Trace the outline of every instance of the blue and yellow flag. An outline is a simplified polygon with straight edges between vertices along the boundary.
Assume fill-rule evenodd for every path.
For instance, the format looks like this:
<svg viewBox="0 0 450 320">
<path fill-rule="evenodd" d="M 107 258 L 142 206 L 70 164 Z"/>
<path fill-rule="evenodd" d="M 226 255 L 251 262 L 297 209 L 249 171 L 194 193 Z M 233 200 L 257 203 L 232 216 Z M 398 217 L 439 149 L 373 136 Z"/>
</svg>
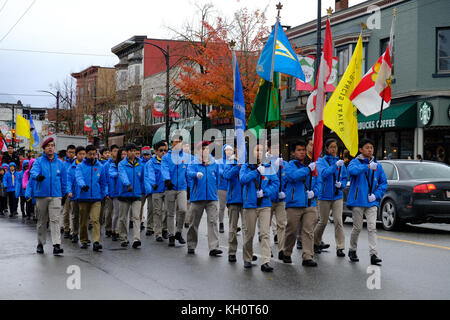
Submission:
<svg viewBox="0 0 450 320">
<path fill-rule="evenodd" d="M 279 22 L 277 22 L 270 35 L 263 49 L 256 68 L 258 75 L 267 81 L 271 81 L 271 71 L 278 72 L 290 75 L 303 81 L 305 81 L 305 77 L 304 75 L 296 54 L 293 49 Z M 272 60 L 274 49 L 274 43 L 275 33 L 277 34 L 274 63 L 272 69 Z"/>
</svg>

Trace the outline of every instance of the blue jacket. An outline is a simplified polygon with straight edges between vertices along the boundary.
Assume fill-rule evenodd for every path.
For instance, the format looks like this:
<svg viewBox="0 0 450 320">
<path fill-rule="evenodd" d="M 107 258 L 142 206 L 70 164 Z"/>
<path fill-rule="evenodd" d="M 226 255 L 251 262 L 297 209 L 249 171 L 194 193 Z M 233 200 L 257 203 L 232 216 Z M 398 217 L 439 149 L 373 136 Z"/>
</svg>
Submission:
<svg viewBox="0 0 450 320">
<path fill-rule="evenodd" d="M 24 170 L 17 172 L 15 187 L 15 196 L 18 198 L 22 196 L 25 196 L 25 189 L 23 189 L 22 182 L 23 178 Z"/>
<path fill-rule="evenodd" d="M 276 174 L 271 174 L 270 163 L 264 165 L 266 169 L 270 174 L 265 173 L 264 175 L 260 175 L 256 165 L 252 164 L 245 164 L 241 166 L 239 175 L 241 184 L 243 185 L 243 208 L 254 208 L 271 207 L 272 203 L 271 198 L 275 196 L 278 192 L 280 182 Z M 264 191 L 264 195 L 261 202 L 261 205 L 257 206 L 257 190 L 260 189 Z"/>
<path fill-rule="evenodd" d="M 349 207 L 370 207 L 375 206 L 379 207 L 379 203 L 386 191 L 387 187 L 387 180 L 383 168 L 379 162 L 375 172 L 372 190 L 372 192 L 376 197 L 376 201 L 369 203 L 368 199 L 369 191 L 369 182 L 372 176 L 372 170 L 369 169 L 369 160 L 360 155 L 351 161 L 347 169 L 350 177 L 350 188 L 346 204 Z"/>
<path fill-rule="evenodd" d="M 319 189 L 318 191 L 317 177 L 313 176 L 312 179 L 312 188 L 310 189 L 310 170 L 308 166 L 304 166 L 300 161 L 296 160 L 291 160 L 287 166 L 286 169 L 287 184 L 286 189 L 286 208 L 304 208 L 308 206 L 307 190 L 310 190 L 314 192 L 315 196 L 314 198 L 311 199 L 311 203 L 310 207 L 315 207 L 316 203 L 315 198 L 317 196 Z"/>
<path fill-rule="evenodd" d="M 102 165 L 104 165 L 110 160 L 108 159 L 104 159 L 102 158 L 98 160 Z"/>
<path fill-rule="evenodd" d="M 242 190 L 242 186 L 239 178 L 240 166 L 238 165 L 236 160 L 234 160 L 234 164 L 225 164 L 223 172 L 223 177 L 227 182 L 227 204 L 243 204 Z"/>
<path fill-rule="evenodd" d="M 174 153 L 170 150 L 167 154 L 163 156 L 161 164 L 161 170 L 164 182 L 165 181 L 170 179 L 174 186 L 173 190 L 179 191 L 187 189 L 187 167 L 191 162 L 192 156 L 189 154 L 183 153 L 182 149 L 178 154 Z"/>
<path fill-rule="evenodd" d="M 283 162 L 280 169 L 276 164 L 276 162 L 277 158 L 272 158 L 270 164 L 271 162 L 271 166 L 272 174 L 277 175 L 277 176 L 280 181 L 280 176 L 281 176 L 281 190 L 280 190 L 280 186 L 277 193 L 274 193 L 273 197 L 271 198 L 272 202 L 279 203 L 279 202 L 283 202 L 287 199 L 286 198 L 282 200 L 279 199 L 279 193 L 280 191 L 284 192 L 286 194 L 287 179 L 286 178 L 286 168 L 288 164 L 289 163 L 283 160 Z"/>
<path fill-rule="evenodd" d="M 231 163 L 227 158 L 225 152 L 225 148 L 230 145 L 225 144 L 223 147 L 222 152 L 222 158 L 217 160 L 216 162 L 219 166 L 219 190 L 227 190 L 228 186 L 228 182 L 225 178 L 224 180 L 223 174 L 225 166 L 227 163 Z"/>
<path fill-rule="evenodd" d="M 339 159 L 339 157 L 335 157 L 328 155 L 319 158 L 317 162 L 317 169 L 319 177 L 318 181 L 319 189 L 318 199 L 332 201 L 344 198 L 343 197 L 342 189 L 345 189 L 347 181 L 347 171 L 345 165 L 339 168 L 336 165 L 336 163 Z M 341 188 L 336 191 L 335 182 L 341 182 Z"/>
<path fill-rule="evenodd" d="M 145 190 L 147 195 L 154 193 L 163 193 L 165 190 L 165 184 L 161 172 L 161 161 L 159 161 L 155 155 L 146 163 L 144 171 L 145 171 L 144 176 Z M 152 186 L 156 184 L 158 187 L 155 191 Z"/>
<path fill-rule="evenodd" d="M 76 160 L 72 162 L 72 163 L 68 169 L 67 176 L 67 194 L 72 193 L 72 198 L 70 198 L 70 201 L 75 201 L 77 197 L 76 197 L 78 193 L 78 188 L 76 182 L 75 175 L 76 169 L 78 164 L 77 164 Z"/>
<path fill-rule="evenodd" d="M 25 197 L 27 200 L 31 198 L 32 199 L 31 201 L 34 205 L 36 202 L 36 200 L 35 195 L 34 197 L 37 182 L 35 180 L 31 179 L 30 179 L 27 185 L 27 187 L 25 191 Z"/>
<path fill-rule="evenodd" d="M 10 170 L 4 176 L 3 180 L 4 186 L 5 187 L 7 192 L 15 192 L 16 190 L 16 185 L 19 184 L 19 174 L 16 170 L 13 175 Z M 13 177 L 14 175 L 14 180 L 13 182 Z"/>
<path fill-rule="evenodd" d="M 113 161 L 109 167 L 109 187 L 108 185 L 109 196 L 112 198 L 116 198 L 120 196 L 120 192 L 122 191 L 122 183 L 120 178 L 119 180 L 119 176 L 118 167 Z"/>
<path fill-rule="evenodd" d="M 107 177 L 106 172 L 104 166 L 96 159 L 93 165 L 87 160 L 89 159 L 84 159 L 81 163 L 76 166 L 75 174 L 75 178 L 77 187 L 77 193 L 76 198 L 78 202 L 95 202 L 103 200 L 108 194 L 108 190 Z M 82 186 L 89 186 L 89 190 L 85 192 L 82 190 Z"/>
<path fill-rule="evenodd" d="M 118 169 L 119 177 L 120 181 L 121 179 L 122 187 L 120 191 L 119 197 L 124 198 L 141 198 L 142 194 L 145 194 L 144 181 L 144 167 L 139 159 L 135 158 L 134 164 L 130 163 L 127 156 L 119 164 Z M 132 193 L 127 191 L 127 186 L 131 185 L 133 189 Z"/>
<path fill-rule="evenodd" d="M 76 160 L 76 157 L 75 157 L 71 160 L 67 157 L 65 157 L 65 159 L 64 163 L 66 167 L 66 170 L 68 173 L 69 169 Z"/>
<path fill-rule="evenodd" d="M 192 182 L 192 187 L 190 193 L 190 201 L 192 202 L 208 200 L 209 201 L 217 201 L 218 199 L 217 193 L 219 185 L 219 165 L 217 164 L 212 156 L 210 156 L 208 164 L 206 165 L 202 163 L 199 158 L 195 158 L 194 163 L 189 165 L 188 168 L 187 174 L 189 178 Z M 197 173 L 200 172 L 204 175 L 201 179 L 197 179 Z"/>
<path fill-rule="evenodd" d="M 36 179 L 38 175 L 42 174 L 46 178 L 42 181 L 37 183 L 35 197 L 39 198 L 42 197 L 63 197 L 67 190 L 67 174 L 66 167 L 63 162 L 55 157 L 51 162 L 45 153 L 35 161 L 31 170 L 31 179 Z"/>
</svg>

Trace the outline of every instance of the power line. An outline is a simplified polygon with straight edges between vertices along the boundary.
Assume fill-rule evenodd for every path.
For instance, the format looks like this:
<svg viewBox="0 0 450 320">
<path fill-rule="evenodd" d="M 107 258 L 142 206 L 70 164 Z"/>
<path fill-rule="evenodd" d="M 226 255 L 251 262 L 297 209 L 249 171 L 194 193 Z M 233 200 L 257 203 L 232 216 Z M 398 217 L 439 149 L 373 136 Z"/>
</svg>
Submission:
<svg viewBox="0 0 450 320">
<path fill-rule="evenodd" d="M 5 51 L 24 52 L 34 53 L 53 54 L 72 55 L 94 56 L 114 57 L 116 57 L 113 55 L 100 54 L 90 53 L 80 53 L 68 52 L 52 51 L 36 50 L 20 49 L 0 48 L 0 50 Z"/>
<path fill-rule="evenodd" d="M 1 40 L 0 38 L 0 42 L 2 42 L 9 34 L 14 28 L 21 20 L 31 8 L 34 4 L 35 4 L 36 0 L 33 0 L 33 2 L 31 4 L 22 15 L 17 21 L 9 30 Z"/>
<path fill-rule="evenodd" d="M 3 5 L 0 9 L 0 13 L 2 11 L 8 2 L 8 0 L 5 0 L 5 1 Z"/>
</svg>

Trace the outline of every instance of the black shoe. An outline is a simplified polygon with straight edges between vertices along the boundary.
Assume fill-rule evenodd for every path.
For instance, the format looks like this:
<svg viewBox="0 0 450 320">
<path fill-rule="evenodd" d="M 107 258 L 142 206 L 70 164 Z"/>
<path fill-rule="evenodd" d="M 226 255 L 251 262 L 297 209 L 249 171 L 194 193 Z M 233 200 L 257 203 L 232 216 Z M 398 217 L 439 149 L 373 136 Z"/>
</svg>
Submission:
<svg viewBox="0 0 450 320">
<path fill-rule="evenodd" d="M 261 242 L 261 236 L 258 236 L 258 241 Z"/>
<path fill-rule="evenodd" d="M 93 224 L 89 223 L 88 230 L 92 230 L 92 225 Z"/>
<path fill-rule="evenodd" d="M 82 249 L 87 249 L 89 247 L 88 243 L 82 243 L 80 247 Z"/>
<path fill-rule="evenodd" d="M 274 244 L 278 244 L 278 239 L 276 234 L 274 237 Z"/>
<path fill-rule="evenodd" d="M 330 247 L 330 244 L 325 244 L 322 240 L 319 246 L 320 249 L 322 250 L 326 249 Z"/>
<path fill-rule="evenodd" d="M 155 232 L 151 230 L 147 230 L 145 235 L 148 236 L 152 236 L 154 233 Z"/>
<path fill-rule="evenodd" d="M 164 239 L 168 239 L 168 231 L 167 230 L 163 230 L 162 232 L 162 236 Z"/>
<path fill-rule="evenodd" d="M 280 252 L 279 250 L 278 257 L 279 260 L 283 260 L 284 255 L 282 249 Z"/>
<path fill-rule="evenodd" d="M 129 228 L 132 229 L 133 227 L 133 222 L 131 221 L 129 221 Z"/>
<path fill-rule="evenodd" d="M 128 243 L 129 245 L 128 241 L 124 242 L 121 242 L 121 247 L 128 247 Z"/>
<path fill-rule="evenodd" d="M 180 244 L 185 244 L 186 242 L 183 238 L 181 232 L 176 232 L 175 237 L 176 241 L 177 239 Z"/>
<path fill-rule="evenodd" d="M 63 235 L 64 239 L 66 239 L 70 238 L 70 232 L 66 231 L 64 233 L 64 237 Z"/>
<path fill-rule="evenodd" d="M 252 257 L 252 261 L 256 261 L 257 260 L 257 256 L 253 255 Z"/>
<path fill-rule="evenodd" d="M 79 241 L 78 236 L 77 234 L 76 234 L 72 236 L 72 243 L 78 243 L 78 239 Z"/>
<path fill-rule="evenodd" d="M 189 228 L 189 224 L 188 223 L 184 223 L 184 227 L 187 228 Z"/>
<path fill-rule="evenodd" d="M 195 249 L 188 249 L 187 253 L 190 254 L 195 254 Z"/>
<path fill-rule="evenodd" d="M 107 238 L 108 236 L 108 238 L 112 236 L 112 231 L 106 231 L 105 234 Z"/>
<path fill-rule="evenodd" d="M 175 238 L 176 237 L 173 236 L 169 237 L 169 242 L 168 246 L 171 247 L 175 247 Z"/>
<path fill-rule="evenodd" d="M 222 251 L 217 249 L 214 249 L 210 251 L 209 254 L 211 256 L 217 256 L 223 253 Z"/>
<path fill-rule="evenodd" d="M 37 247 L 36 251 L 38 254 L 42 254 L 44 253 L 44 249 L 42 244 L 38 244 Z"/>
<path fill-rule="evenodd" d="M 292 263 L 292 261 L 291 256 L 288 256 L 284 255 L 282 260 L 283 260 L 284 263 Z"/>
<path fill-rule="evenodd" d="M 297 248 L 298 250 L 302 250 L 302 242 L 301 241 L 297 241 Z"/>
<path fill-rule="evenodd" d="M 14 217 L 13 213 L 10 213 L 9 218 L 13 218 Z"/>
<path fill-rule="evenodd" d="M 377 265 L 382 262 L 382 259 L 378 258 L 375 254 L 373 255 L 371 255 L 370 260 L 371 260 L 371 264 L 373 265 Z"/>
<path fill-rule="evenodd" d="M 225 224 L 221 223 L 219 225 L 219 233 L 224 233 L 224 225 Z"/>
<path fill-rule="evenodd" d="M 99 252 L 102 248 L 102 245 L 100 243 L 96 242 L 94 242 L 93 247 L 93 251 Z"/>
<path fill-rule="evenodd" d="M 244 268 L 252 268 L 252 266 L 253 266 L 251 262 L 248 262 L 244 261 Z"/>
<path fill-rule="evenodd" d="M 359 258 L 357 256 L 356 251 L 353 251 L 349 250 L 348 255 L 351 261 L 354 262 L 358 262 L 359 260 Z"/>
<path fill-rule="evenodd" d="M 271 250 L 271 258 L 273 258 L 273 254 Z"/>
<path fill-rule="evenodd" d="M 91 240 L 87 240 L 87 243 L 90 244 L 91 242 Z"/>
<path fill-rule="evenodd" d="M 56 255 L 62 254 L 65 251 L 62 248 L 61 249 L 59 244 L 55 244 L 57 245 L 53 245 L 53 254 Z"/>
<path fill-rule="evenodd" d="M 228 260 L 230 262 L 236 262 L 237 261 L 236 256 L 237 255 L 229 255 Z"/>
<path fill-rule="evenodd" d="M 156 238 L 156 241 L 159 242 L 163 242 L 163 238 L 159 236 L 159 237 Z"/>
<path fill-rule="evenodd" d="M 137 240 L 138 241 L 134 241 L 132 245 L 133 248 L 136 249 L 141 246 L 141 241 Z"/>
<path fill-rule="evenodd" d="M 323 251 L 322 250 L 321 251 L 320 246 L 314 245 L 314 253 L 319 254 Z"/>
<path fill-rule="evenodd" d="M 242 230 L 241 229 L 240 227 L 237 227 L 236 233 L 238 233 Z"/>
<path fill-rule="evenodd" d="M 266 264 L 261 265 L 261 271 L 266 272 L 272 272 L 273 270 L 273 269 L 268 263 L 264 263 Z"/>
<path fill-rule="evenodd" d="M 302 266 L 313 267 L 317 267 L 317 263 L 311 259 L 307 260 L 303 260 L 302 262 Z"/>
<path fill-rule="evenodd" d="M 343 249 L 338 249 L 336 253 L 338 257 L 345 257 L 345 253 L 344 253 Z"/>
<path fill-rule="evenodd" d="M 115 233 L 112 233 L 112 241 L 118 241 L 119 239 L 119 234 Z"/>
</svg>

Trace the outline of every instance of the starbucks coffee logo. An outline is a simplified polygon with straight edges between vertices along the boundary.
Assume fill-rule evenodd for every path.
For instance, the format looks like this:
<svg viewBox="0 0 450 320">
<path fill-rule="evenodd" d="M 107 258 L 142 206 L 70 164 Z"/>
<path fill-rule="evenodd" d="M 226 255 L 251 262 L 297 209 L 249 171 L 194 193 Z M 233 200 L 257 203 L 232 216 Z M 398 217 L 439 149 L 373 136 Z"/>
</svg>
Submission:
<svg viewBox="0 0 450 320">
<path fill-rule="evenodd" d="M 419 110 L 419 117 L 421 124 L 425 126 L 429 124 L 430 124 L 431 121 L 433 116 L 433 108 L 431 104 L 427 102 L 424 102 L 420 105 Z"/>
</svg>

